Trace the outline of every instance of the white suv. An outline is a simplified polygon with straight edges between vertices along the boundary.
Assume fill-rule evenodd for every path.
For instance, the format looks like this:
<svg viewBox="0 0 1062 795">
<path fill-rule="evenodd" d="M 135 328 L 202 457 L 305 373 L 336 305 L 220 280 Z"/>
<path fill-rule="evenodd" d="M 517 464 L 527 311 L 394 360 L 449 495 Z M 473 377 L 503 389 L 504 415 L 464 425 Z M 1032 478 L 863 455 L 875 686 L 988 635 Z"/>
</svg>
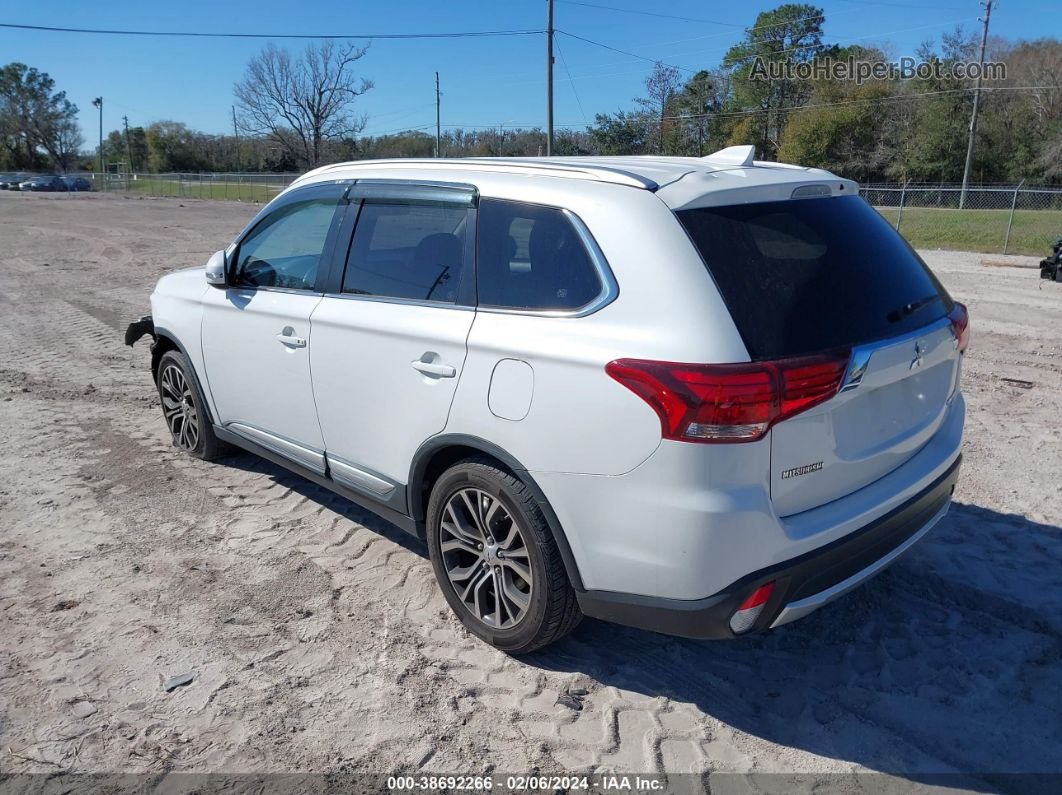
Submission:
<svg viewBox="0 0 1062 795">
<path fill-rule="evenodd" d="M 153 334 L 152 369 L 175 445 L 201 458 L 213 458 L 225 442 L 255 452 L 363 505 L 426 541 L 437 580 L 451 607 L 472 632 L 502 650 L 524 653 L 563 636 L 585 615 L 696 639 L 732 636 L 782 625 L 821 606 L 883 569 L 946 514 L 959 466 L 965 404 L 959 388 L 968 317 L 904 240 L 857 195 L 857 185 L 827 172 L 753 160 L 752 147 L 734 147 L 704 158 L 625 158 L 406 160 L 338 164 L 308 173 L 261 210 L 234 242 L 200 269 L 165 276 L 151 297 L 152 314 L 129 326 L 127 342 Z"/>
</svg>

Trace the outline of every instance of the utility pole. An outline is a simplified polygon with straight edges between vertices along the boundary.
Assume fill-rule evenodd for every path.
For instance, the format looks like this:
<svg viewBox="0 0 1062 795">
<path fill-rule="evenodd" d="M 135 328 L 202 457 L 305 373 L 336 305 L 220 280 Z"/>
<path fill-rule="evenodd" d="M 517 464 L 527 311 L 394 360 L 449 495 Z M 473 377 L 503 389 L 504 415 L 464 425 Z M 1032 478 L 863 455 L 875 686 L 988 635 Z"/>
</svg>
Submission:
<svg viewBox="0 0 1062 795">
<path fill-rule="evenodd" d="M 232 115 L 234 134 L 235 139 L 236 169 L 237 172 L 241 172 L 239 134 L 234 104 L 232 107 Z"/>
<path fill-rule="evenodd" d="M 439 72 L 435 71 L 436 103 L 436 142 L 435 157 L 439 159 L 442 155 L 441 148 L 441 134 L 440 85 Z"/>
<path fill-rule="evenodd" d="M 547 123 L 546 156 L 552 155 L 554 139 L 553 103 L 553 69 L 554 61 L 553 52 L 554 30 L 553 22 L 554 16 L 554 0 L 547 0 L 547 25 L 546 29 L 547 43 Z"/>
<path fill-rule="evenodd" d="M 968 147 L 966 156 L 959 207 L 963 209 L 966 203 L 969 177 L 972 165 L 975 146 L 975 140 L 978 117 L 980 92 L 983 78 L 985 54 L 989 28 L 989 24 L 993 0 L 984 0 L 985 14 L 983 20 L 983 30 L 979 56 L 980 68 L 976 79 L 971 120 L 969 127 Z"/>
<path fill-rule="evenodd" d="M 127 116 L 122 116 L 123 121 L 125 140 L 126 145 L 128 166 L 131 173 L 135 171 L 131 150 L 128 120 Z"/>
<path fill-rule="evenodd" d="M 104 161 L 103 148 L 103 124 L 102 120 L 103 106 L 103 99 L 101 95 L 93 100 L 93 105 L 99 109 L 99 145 L 98 158 L 101 186 L 101 190 L 105 189 Z"/>
</svg>

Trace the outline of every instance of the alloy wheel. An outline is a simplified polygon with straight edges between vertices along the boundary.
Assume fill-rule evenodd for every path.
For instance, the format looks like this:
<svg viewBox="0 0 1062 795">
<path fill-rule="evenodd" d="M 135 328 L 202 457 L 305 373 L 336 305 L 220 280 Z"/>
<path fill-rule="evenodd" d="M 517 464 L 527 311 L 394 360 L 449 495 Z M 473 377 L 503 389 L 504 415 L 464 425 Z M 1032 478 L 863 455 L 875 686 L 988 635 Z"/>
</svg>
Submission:
<svg viewBox="0 0 1062 795">
<path fill-rule="evenodd" d="M 174 363 L 166 363 L 159 377 L 160 393 L 164 417 L 177 447 L 192 452 L 199 443 L 199 426 L 198 417 L 189 382 L 182 369 Z"/>
<path fill-rule="evenodd" d="M 530 604 L 533 588 L 533 580 L 526 541 L 518 521 L 495 496 L 477 488 L 463 488 L 450 497 L 443 511 L 438 531 L 443 565 L 457 596 L 474 617 L 493 629 L 512 629 L 524 618 Z"/>
</svg>

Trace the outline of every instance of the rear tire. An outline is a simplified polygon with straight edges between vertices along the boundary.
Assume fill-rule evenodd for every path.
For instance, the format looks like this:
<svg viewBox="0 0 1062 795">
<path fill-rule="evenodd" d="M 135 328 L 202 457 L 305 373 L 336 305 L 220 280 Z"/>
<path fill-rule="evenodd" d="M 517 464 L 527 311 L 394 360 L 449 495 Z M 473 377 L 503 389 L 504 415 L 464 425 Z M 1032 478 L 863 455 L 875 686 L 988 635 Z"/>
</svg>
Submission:
<svg viewBox="0 0 1062 795">
<path fill-rule="evenodd" d="M 427 510 L 427 542 L 435 576 L 449 605 L 470 632 L 500 650 L 519 656 L 554 642 L 575 629 L 582 616 L 553 535 L 532 493 L 521 481 L 486 458 L 461 461 L 443 473 L 433 487 Z"/>
<path fill-rule="evenodd" d="M 163 415 L 175 446 L 195 457 L 208 461 L 217 458 L 223 451 L 223 445 L 214 433 L 212 424 L 191 365 L 183 354 L 175 350 L 165 352 L 160 358 L 157 371 L 157 383 Z"/>
</svg>

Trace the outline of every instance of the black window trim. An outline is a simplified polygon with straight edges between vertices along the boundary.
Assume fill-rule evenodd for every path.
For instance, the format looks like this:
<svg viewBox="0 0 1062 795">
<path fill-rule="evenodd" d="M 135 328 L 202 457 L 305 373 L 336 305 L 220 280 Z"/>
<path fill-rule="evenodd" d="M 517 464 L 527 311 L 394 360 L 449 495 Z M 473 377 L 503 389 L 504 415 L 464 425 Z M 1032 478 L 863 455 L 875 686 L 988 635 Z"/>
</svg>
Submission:
<svg viewBox="0 0 1062 795">
<path fill-rule="evenodd" d="M 333 267 L 323 288 L 324 297 L 356 301 L 365 301 L 465 311 L 475 311 L 477 216 L 478 190 L 470 184 L 400 179 L 365 179 L 355 181 L 347 194 L 349 208 L 338 235 L 340 242 L 334 254 Z M 470 266 L 463 271 L 456 302 L 347 293 L 342 290 L 349 254 L 364 203 L 466 206 L 465 262 Z"/>
<path fill-rule="evenodd" d="M 315 183 L 282 193 L 260 210 L 236 238 L 227 251 L 227 271 L 228 289 L 253 292 L 260 291 L 309 295 L 321 295 L 333 269 L 339 235 L 349 209 L 349 203 L 346 198 L 354 180 L 341 180 L 324 183 Z M 313 289 L 246 285 L 236 284 L 236 270 L 242 245 L 251 235 L 278 211 L 293 204 L 320 198 L 335 198 L 337 203 L 325 242 Z"/>
<path fill-rule="evenodd" d="M 604 254 L 585 223 L 576 213 L 567 208 L 552 205 L 507 198 L 483 197 L 492 202 L 500 202 L 560 211 L 571 223 L 584 247 L 599 277 L 602 287 L 598 295 L 582 306 L 577 308 L 557 310 L 525 309 L 485 304 L 478 302 L 478 257 L 476 270 L 477 280 L 477 310 L 494 314 L 504 314 L 559 318 L 580 318 L 596 313 L 614 301 L 619 296 L 619 286 Z"/>
</svg>

